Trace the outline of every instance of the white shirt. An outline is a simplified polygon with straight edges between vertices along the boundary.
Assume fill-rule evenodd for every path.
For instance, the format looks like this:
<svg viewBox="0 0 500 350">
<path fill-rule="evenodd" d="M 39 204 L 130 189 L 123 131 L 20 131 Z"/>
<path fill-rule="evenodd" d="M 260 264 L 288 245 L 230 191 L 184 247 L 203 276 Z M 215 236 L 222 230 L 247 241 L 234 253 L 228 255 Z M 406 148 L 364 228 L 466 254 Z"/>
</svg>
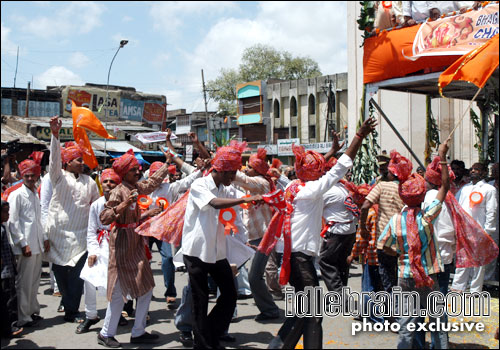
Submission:
<svg viewBox="0 0 500 350">
<path fill-rule="evenodd" d="M 109 255 L 109 249 L 108 240 L 104 237 L 100 246 L 99 244 L 98 239 L 98 230 L 106 230 L 110 231 L 110 226 L 102 224 L 99 217 L 101 212 L 103 211 L 106 200 L 104 196 L 102 196 L 92 203 L 90 208 L 88 224 L 87 235 L 87 248 L 89 256 L 94 255 L 99 256 L 104 254 L 107 259 Z"/>
<path fill-rule="evenodd" d="M 150 206 L 150 209 L 157 208 L 156 201 L 159 198 L 163 197 L 168 201 L 169 205 L 173 205 L 175 201 L 179 198 L 180 194 L 188 190 L 193 182 L 203 174 L 199 171 L 197 171 L 192 173 L 188 176 L 184 178 L 173 183 L 162 183 L 159 188 L 152 192 L 150 196 L 153 202 Z"/>
<path fill-rule="evenodd" d="M 472 182 L 462 187 L 458 201 L 465 211 L 473 217 L 483 228 L 491 237 L 495 233 L 497 224 L 496 219 L 498 205 L 497 200 L 496 188 L 490 185 L 483 180 L 482 180 L 474 185 Z M 483 200 L 478 204 L 471 208 L 469 196 L 473 192 L 480 192 L 483 196 Z"/>
<path fill-rule="evenodd" d="M 218 188 L 213 179 L 212 174 L 198 179 L 193 182 L 188 198 L 185 215 L 182 239 L 182 246 L 183 254 L 189 256 L 196 257 L 206 263 L 213 263 L 227 258 L 226 253 L 226 240 L 224 232 L 224 227 L 219 221 L 219 210 L 212 207 L 209 203 L 216 198 L 234 198 L 234 192 L 228 187 L 221 184 Z"/>
<path fill-rule="evenodd" d="M 434 230 L 439 247 L 439 251 L 442 259 L 443 264 L 450 264 L 453 262 L 453 258 L 456 251 L 456 239 L 455 230 L 451 215 L 448 210 L 447 205 L 443 204 L 440 213 L 434 222 Z M 439 190 L 432 189 L 427 192 L 423 203 L 422 204 L 422 210 L 424 210 L 431 205 L 431 203 L 435 200 Z"/>
<path fill-rule="evenodd" d="M 43 253 L 43 242 L 48 239 L 42 228 L 41 219 L 41 212 L 40 201 L 37 193 L 30 190 L 24 183 L 20 188 L 11 193 L 8 199 L 10 209 L 9 222 L 8 220 L 9 229 L 12 235 L 13 247 L 13 252 L 16 256 L 22 254 L 22 248 L 28 245 L 33 255 Z"/>
<path fill-rule="evenodd" d="M 74 174 L 61 169 L 61 156 L 60 141 L 52 136 L 50 149 L 49 174 L 53 189 L 53 193 L 49 208 L 49 212 L 47 220 L 46 229 L 50 242 L 51 248 L 48 254 L 49 261 L 62 266 L 75 266 L 78 261 L 87 249 L 87 230 L 90 207 L 93 202 L 99 198 L 99 194 L 97 185 L 93 179 L 86 175 L 80 174 L 77 179 Z"/>
<path fill-rule="evenodd" d="M 43 176 L 41 181 L 40 190 L 40 199 L 42 219 L 41 218 L 42 223 L 42 227 L 46 227 L 50 201 L 51 201 L 53 191 L 49 173 L 48 173 Z"/>
<path fill-rule="evenodd" d="M 348 190 L 341 183 L 337 183 L 323 195 L 324 204 L 323 213 L 323 217 L 327 223 L 331 221 L 337 222 L 329 228 L 328 232 L 335 234 L 351 234 L 356 232 L 356 224 L 357 220 L 353 213 L 346 208 L 344 202 L 349 194 Z"/>
<path fill-rule="evenodd" d="M 433 8 L 439 8 L 437 1 L 403 1 L 403 15 L 408 16 L 414 19 L 415 21 L 420 22 L 425 21 L 430 15 L 430 10 Z"/>
<path fill-rule="evenodd" d="M 291 216 L 291 226 L 292 252 L 301 252 L 308 255 L 318 256 L 320 244 L 320 235 L 322 223 L 323 205 L 324 207 L 323 195 L 334 185 L 345 176 L 348 170 L 353 164 L 349 156 L 345 154 L 339 158 L 337 163 L 334 167 L 318 180 L 306 182 L 304 186 L 299 191 L 293 202 L 294 210 Z"/>
</svg>

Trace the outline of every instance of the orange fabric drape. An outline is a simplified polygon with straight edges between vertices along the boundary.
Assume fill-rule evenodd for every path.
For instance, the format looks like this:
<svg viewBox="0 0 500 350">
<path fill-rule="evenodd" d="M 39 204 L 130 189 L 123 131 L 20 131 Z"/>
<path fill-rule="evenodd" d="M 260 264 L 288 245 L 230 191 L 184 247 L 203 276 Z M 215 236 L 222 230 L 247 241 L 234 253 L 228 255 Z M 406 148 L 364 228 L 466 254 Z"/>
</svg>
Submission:
<svg viewBox="0 0 500 350">
<path fill-rule="evenodd" d="M 440 90 L 449 84 L 454 80 L 459 80 L 471 82 L 480 88 L 484 87 L 486 82 L 499 65 L 499 33 L 486 43 L 477 49 L 462 56 L 457 60 L 442 73 L 439 78 L 439 84 Z"/>
<path fill-rule="evenodd" d="M 402 51 L 407 56 L 412 56 L 413 41 L 419 29 L 420 25 L 416 25 L 411 27 L 382 32 L 377 36 L 366 39 L 364 43 L 364 55 L 363 59 L 364 77 L 364 83 L 372 83 L 392 78 L 401 77 L 423 70 L 427 73 L 439 71 L 443 70 L 457 60 L 458 56 L 444 56 L 422 57 L 414 61 L 407 59 L 403 56 Z"/>
</svg>

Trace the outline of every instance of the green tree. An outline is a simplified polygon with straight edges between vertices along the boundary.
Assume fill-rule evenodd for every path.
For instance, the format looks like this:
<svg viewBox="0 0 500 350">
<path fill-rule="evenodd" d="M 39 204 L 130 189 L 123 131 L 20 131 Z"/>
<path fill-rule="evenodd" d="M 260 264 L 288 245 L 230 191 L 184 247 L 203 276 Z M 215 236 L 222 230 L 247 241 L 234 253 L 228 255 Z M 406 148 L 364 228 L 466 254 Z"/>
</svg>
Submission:
<svg viewBox="0 0 500 350">
<path fill-rule="evenodd" d="M 222 115 L 233 115 L 237 114 L 237 110 L 236 85 L 242 83 L 258 80 L 277 79 L 289 80 L 309 78 L 321 76 L 321 72 L 318 63 L 308 57 L 293 57 L 288 51 L 279 51 L 267 45 L 257 44 L 246 49 L 243 53 L 240 64 L 238 69 L 221 69 L 219 76 L 215 80 L 207 81 L 207 89 L 210 97 L 219 103 L 219 110 Z"/>
</svg>

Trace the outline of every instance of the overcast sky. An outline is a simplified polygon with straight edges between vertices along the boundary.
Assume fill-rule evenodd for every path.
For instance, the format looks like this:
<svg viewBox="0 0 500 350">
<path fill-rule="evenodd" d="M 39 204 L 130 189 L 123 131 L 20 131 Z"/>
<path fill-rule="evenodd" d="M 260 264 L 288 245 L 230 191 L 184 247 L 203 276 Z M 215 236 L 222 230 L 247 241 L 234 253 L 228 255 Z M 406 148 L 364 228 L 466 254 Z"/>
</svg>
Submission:
<svg viewBox="0 0 500 350">
<path fill-rule="evenodd" d="M 110 84 L 135 87 L 138 91 L 167 95 L 168 110 L 184 108 L 189 112 L 204 110 L 201 77 L 203 68 L 206 81 L 216 78 L 221 68 L 238 68 L 244 48 L 260 43 L 270 45 L 279 50 L 287 50 L 295 56 L 307 56 L 317 61 L 324 75 L 347 71 L 346 3 L 342 2 L 164 2 L 99 2 L 1 1 L 1 87 L 12 87 L 14 83 L 17 47 L 20 47 L 16 86 L 26 88 L 28 81 L 33 81 L 35 89 L 43 89 L 48 85 L 60 85 L 94 83 L 106 84 L 109 66 L 122 38 L 130 41 L 118 54 L 111 69 Z M 211 100 L 210 108 L 216 108 Z"/>
</svg>

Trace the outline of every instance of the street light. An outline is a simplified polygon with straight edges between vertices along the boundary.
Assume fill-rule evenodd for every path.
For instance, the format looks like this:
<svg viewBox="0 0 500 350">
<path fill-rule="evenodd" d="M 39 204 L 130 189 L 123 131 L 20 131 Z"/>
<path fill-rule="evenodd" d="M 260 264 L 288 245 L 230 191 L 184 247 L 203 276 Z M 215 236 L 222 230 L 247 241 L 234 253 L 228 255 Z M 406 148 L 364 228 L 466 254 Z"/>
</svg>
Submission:
<svg viewBox="0 0 500 350">
<path fill-rule="evenodd" d="M 120 45 L 117 50 L 110 64 L 108 72 L 107 81 L 106 91 L 105 108 L 105 121 L 104 126 L 106 130 L 108 113 L 108 109 L 109 103 L 108 104 L 109 92 L 109 81 L 111 68 L 116 56 L 117 56 L 119 50 L 125 46 L 128 42 L 128 40 L 120 40 Z M 105 139 L 104 148 L 105 157 L 104 158 L 104 168 L 106 167 L 106 163 L 107 155 L 106 151 L 107 149 L 107 139 Z"/>
</svg>

